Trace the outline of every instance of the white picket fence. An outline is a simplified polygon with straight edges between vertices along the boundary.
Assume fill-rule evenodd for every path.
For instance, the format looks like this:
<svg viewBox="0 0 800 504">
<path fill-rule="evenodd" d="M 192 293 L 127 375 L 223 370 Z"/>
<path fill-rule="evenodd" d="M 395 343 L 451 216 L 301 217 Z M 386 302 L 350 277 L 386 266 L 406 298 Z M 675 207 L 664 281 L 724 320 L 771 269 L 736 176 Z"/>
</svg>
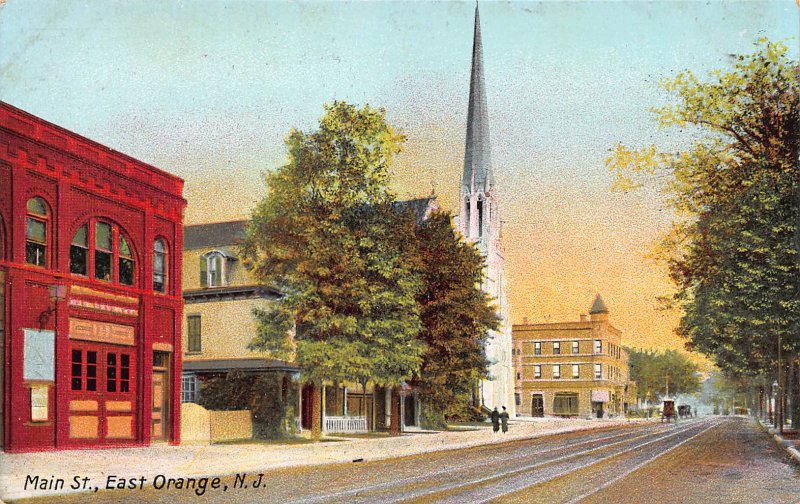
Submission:
<svg viewBox="0 0 800 504">
<path fill-rule="evenodd" d="M 324 430 L 329 433 L 367 433 L 367 420 L 365 416 L 326 416 Z"/>
</svg>

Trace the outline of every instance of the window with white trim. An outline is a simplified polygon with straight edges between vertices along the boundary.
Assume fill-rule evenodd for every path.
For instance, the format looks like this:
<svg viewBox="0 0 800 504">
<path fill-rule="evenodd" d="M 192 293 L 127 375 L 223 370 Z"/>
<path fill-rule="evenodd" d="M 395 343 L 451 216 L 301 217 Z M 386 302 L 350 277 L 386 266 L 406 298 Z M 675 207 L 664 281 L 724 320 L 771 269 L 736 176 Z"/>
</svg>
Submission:
<svg viewBox="0 0 800 504">
<path fill-rule="evenodd" d="M 600 340 L 594 340 L 594 346 L 593 353 L 598 354 L 602 353 L 602 341 Z"/>
<path fill-rule="evenodd" d="M 534 378 L 536 379 L 540 379 L 541 377 L 541 365 L 534 365 Z"/>
<path fill-rule="evenodd" d="M 598 364 L 600 363 L 594 365 L 595 373 L 595 379 L 602 379 L 602 364 Z"/>
<path fill-rule="evenodd" d="M 579 378 L 580 369 L 580 365 L 578 364 L 573 364 L 572 367 L 572 378 L 576 379 Z"/>
<path fill-rule="evenodd" d="M 200 256 L 200 281 L 201 287 L 221 287 L 227 285 L 227 266 L 228 258 L 221 252 L 217 251 L 213 251 Z"/>
<path fill-rule="evenodd" d="M 189 402 L 190 403 L 196 402 L 197 398 L 197 393 L 198 389 L 197 384 L 197 379 L 196 375 L 183 375 L 182 379 L 181 402 L 185 403 Z"/>
<path fill-rule="evenodd" d="M 553 342 L 553 354 L 556 355 L 560 354 L 560 342 Z"/>
<path fill-rule="evenodd" d="M 553 365 L 552 369 L 553 375 L 553 379 L 560 379 L 561 377 L 561 372 L 560 365 Z"/>
<path fill-rule="evenodd" d="M 579 352 L 579 341 L 572 341 L 572 353 L 574 354 L 578 354 Z"/>
<path fill-rule="evenodd" d="M 541 342 L 534 342 L 534 355 L 541 355 Z"/>
</svg>

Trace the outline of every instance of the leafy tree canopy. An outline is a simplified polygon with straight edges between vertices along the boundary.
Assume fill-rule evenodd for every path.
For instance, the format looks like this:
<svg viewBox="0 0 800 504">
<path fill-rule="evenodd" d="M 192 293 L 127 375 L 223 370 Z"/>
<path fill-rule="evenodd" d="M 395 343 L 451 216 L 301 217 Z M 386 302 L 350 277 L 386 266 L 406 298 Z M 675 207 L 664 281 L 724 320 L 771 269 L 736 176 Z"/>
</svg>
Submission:
<svg viewBox="0 0 800 504">
<path fill-rule="evenodd" d="M 722 370 L 732 375 L 754 375 L 774 367 L 779 339 L 784 352 L 795 354 L 800 346 L 800 204 L 798 160 L 798 138 L 800 82 L 797 61 L 789 59 L 787 45 L 760 39 L 753 54 L 736 56 L 731 69 L 713 71 L 705 82 L 688 70 L 662 82 L 662 88 L 674 98 L 673 104 L 653 109 L 660 126 L 688 129 L 697 134 L 692 146 L 680 152 L 661 152 L 654 146 L 634 150 L 618 143 L 606 163 L 616 177 L 615 187 L 620 190 L 633 189 L 648 181 L 659 183 L 678 218 L 656 252 L 666 263 L 677 289 L 672 300 L 685 311 L 678 332 L 687 339 L 687 346 L 709 355 Z"/>
<path fill-rule="evenodd" d="M 698 391 L 700 387 L 699 367 L 684 354 L 675 350 L 659 351 L 626 348 L 629 356 L 630 379 L 636 382 L 638 397 L 643 400 L 654 401 L 664 398 L 667 392 L 667 375 L 669 382 L 669 393 L 671 397 L 679 394 L 691 394 Z"/>
<path fill-rule="evenodd" d="M 436 211 L 418 228 L 416 239 L 418 257 L 423 288 L 419 292 L 417 296 L 423 327 L 419 337 L 426 345 L 420 370 L 415 380 L 427 408 L 433 409 L 441 418 L 464 415 L 473 386 L 478 380 L 488 377 L 485 350 L 487 331 L 497 329 L 498 320 L 490 299 L 480 288 L 483 275 L 484 260 L 475 247 L 468 244 L 453 228 L 450 214 Z"/>
<path fill-rule="evenodd" d="M 278 286 L 286 295 L 267 309 L 257 310 L 258 334 L 249 347 L 268 351 L 276 357 L 294 360 L 301 368 L 306 379 L 317 382 L 324 380 L 371 380 L 379 384 L 397 384 L 417 372 L 425 346 L 415 337 L 422 326 L 415 297 L 421 287 L 412 256 L 403 253 L 401 245 L 413 240 L 413 224 L 399 217 L 392 207 L 394 196 L 386 187 L 393 158 L 400 151 L 405 138 L 386 123 L 384 111 L 337 102 L 326 106 L 317 130 L 309 133 L 292 129 L 286 141 L 289 153 L 287 164 L 266 176 L 267 194 L 254 211 L 241 252 L 251 261 L 251 271 L 260 282 Z"/>
</svg>

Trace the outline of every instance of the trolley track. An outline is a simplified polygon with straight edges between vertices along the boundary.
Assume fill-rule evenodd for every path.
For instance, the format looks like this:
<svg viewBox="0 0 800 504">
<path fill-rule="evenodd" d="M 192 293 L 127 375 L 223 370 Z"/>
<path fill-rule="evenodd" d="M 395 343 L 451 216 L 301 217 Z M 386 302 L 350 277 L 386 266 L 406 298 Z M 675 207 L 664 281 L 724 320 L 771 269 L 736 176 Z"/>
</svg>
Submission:
<svg viewBox="0 0 800 504">
<path fill-rule="evenodd" d="M 556 443 L 532 449 L 528 448 L 505 453 L 495 461 L 499 469 L 486 472 L 486 458 L 475 462 L 457 463 L 440 470 L 349 489 L 290 501 L 298 503 L 351 502 L 479 502 L 501 497 L 535 485 L 540 485 L 617 458 L 627 456 L 638 460 L 636 455 L 644 450 L 643 459 L 651 459 L 653 451 L 665 449 L 715 425 L 707 420 L 686 425 L 650 426 L 632 431 L 602 436 L 593 436 L 588 439 L 572 443 Z"/>
</svg>

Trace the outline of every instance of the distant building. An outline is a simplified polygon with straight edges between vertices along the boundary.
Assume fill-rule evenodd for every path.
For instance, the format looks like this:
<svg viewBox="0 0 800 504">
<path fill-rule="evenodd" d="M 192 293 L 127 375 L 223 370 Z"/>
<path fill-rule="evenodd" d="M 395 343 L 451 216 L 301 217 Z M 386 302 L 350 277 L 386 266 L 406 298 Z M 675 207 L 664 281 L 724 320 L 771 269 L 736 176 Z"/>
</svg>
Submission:
<svg viewBox="0 0 800 504">
<path fill-rule="evenodd" d="M 515 391 L 518 413 L 529 416 L 567 416 L 586 417 L 602 415 L 621 416 L 627 412 L 629 405 L 635 405 L 635 383 L 629 380 L 628 354 L 621 346 L 621 332 L 609 323 L 609 311 L 598 294 L 590 310 L 590 318 L 582 315 L 580 321 L 513 325 L 513 348 L 516 376 Z"/>
<path fill-rule="evenodd" d="M 2 437 L 5 451 L 20 451 L 131 446 L 143 446 L 158 441 L 179 442 L 181 354 L 180 323 L 182 316 L 181 282 L 182 216 L 186 203 L 182 196 L 183 180 L 4 103 L 0 103 L 0 360 L 5 364 L 2 375 Z"/>
</svg>

